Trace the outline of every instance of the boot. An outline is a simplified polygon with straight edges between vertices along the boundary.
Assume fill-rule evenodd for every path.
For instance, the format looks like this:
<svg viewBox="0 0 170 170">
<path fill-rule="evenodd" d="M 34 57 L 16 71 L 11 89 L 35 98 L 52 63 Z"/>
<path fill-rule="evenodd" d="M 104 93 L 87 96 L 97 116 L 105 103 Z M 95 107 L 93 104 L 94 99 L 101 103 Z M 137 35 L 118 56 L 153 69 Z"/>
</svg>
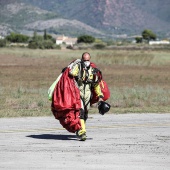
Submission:
<svg viewBox="0 0 170 170">
<path fill-rule="evenodd" d="M 85 123 L 84 119 L 80 119 L 81 125 L 81 129 L 76 132 L 77 137 L 82 141 L 85 141 L 86 139 L 86 134 Z"/>
</svg>

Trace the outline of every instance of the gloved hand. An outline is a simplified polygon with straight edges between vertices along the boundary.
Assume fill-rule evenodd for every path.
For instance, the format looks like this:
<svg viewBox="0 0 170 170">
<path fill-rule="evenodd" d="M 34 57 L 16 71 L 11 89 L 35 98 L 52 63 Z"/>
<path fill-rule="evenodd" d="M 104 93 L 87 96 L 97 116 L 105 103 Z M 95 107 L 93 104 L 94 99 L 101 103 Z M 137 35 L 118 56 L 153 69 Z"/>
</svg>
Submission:
<svg viewBox="0 0 170 170">
<path fill-rule="evenodd" d="M 98 102 L 103 101 L 103 98 L 99 98 Z"/>
</svg>

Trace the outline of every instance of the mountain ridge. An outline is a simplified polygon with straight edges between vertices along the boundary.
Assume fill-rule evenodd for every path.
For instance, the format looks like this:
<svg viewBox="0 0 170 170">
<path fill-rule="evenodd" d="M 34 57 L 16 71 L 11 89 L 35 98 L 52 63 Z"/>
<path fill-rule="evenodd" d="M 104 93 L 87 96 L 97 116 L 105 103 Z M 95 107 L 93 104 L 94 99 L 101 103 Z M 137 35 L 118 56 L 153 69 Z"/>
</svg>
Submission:
<svg viewBox="0 0 170 170">
<path fill-rule="evenodd" d="M 116 34 L 139 34 L 145 29 L 150 29 L 157 33 L 157 32 L 163 34 L 170 35 L 170 12 L 168 6 L 170 6 L 170 1 L 168 0 L 160 1 L 162 0 L 150 0 L 149 2 L 146 0 L 139 1 L 139 0 L 85 0 L 78 1 L 80 0 L 51 0 L 47 2 L 46 0 L 5 0 L 1 0 L 1 12 L 0 25 L 12 25 L 9 29 L 20 30 L 24 29 L 32 30 L 36 29 L 41 31 L 46 28 L 54 32 L 63 34 L 78 35 L 85 33 L 93 35 L 104 36 L 112 36 Z M 15 4 L 19 5 L 12 10 L 18 10 L 15 14 L 14 11 L 9 11 L 9 7 L 14 5 Z M 55 22 L 60 20 L 64 23 L 60 26 L 59 22 Z M 47 24 L 53 20 L 51 27 Z M 70 33 L 68 28 L 70 23 L 71 28 Z M 7 13 L 3 9 L 7 9 L 7 5 L 8 7 Z M 19 18 L 20 22 L 16 19 Z M 26 9 L 26 12 L 23 11 Z"/>
</svg>

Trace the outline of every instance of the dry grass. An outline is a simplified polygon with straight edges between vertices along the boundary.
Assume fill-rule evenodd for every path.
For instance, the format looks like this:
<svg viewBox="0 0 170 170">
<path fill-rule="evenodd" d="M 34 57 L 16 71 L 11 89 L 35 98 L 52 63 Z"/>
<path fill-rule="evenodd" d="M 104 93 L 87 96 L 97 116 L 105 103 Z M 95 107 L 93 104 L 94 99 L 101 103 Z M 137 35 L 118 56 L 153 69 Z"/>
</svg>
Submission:
<svg viewBox="0 0 170 170">
<path fill-rule="evenodd" d="M 106 50 L 102 51 L 98 50 L 88 50 L 92 56 L 92 61 L 96 63 L 103 72 L 104 79 L 110 87 L 111 95 L 109 102 L 112 106 L 112 112 L 116 113 L 139 112 L 170 112 L 170 53 L 166 51 L 146 51 L 140 50 Z M 85 51 L 79 50 L 74 51 L 70 50 L 32 50 L 24 48 L 17 48 L 7 49 L 5 48 L 0 50 L 0 96 L 1 94 L 0 103 L 0 117 L 13 116 L 36 116 L 51 115 L 50 106 L 47 95 L 47 91 L 49 87 L 59 74 L 63 68 L 69 64 L 73 60 L 81 57 L 81 54 Z M 96 112 L 96 109 L 92 109 L 91 112 Z"/>
</svg>

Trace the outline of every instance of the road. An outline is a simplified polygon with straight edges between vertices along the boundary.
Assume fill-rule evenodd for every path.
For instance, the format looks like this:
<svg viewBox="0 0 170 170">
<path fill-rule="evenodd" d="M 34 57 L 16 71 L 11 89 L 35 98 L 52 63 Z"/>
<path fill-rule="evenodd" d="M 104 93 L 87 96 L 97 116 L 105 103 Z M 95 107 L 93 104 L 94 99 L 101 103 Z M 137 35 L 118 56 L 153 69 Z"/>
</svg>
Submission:
<svg viewBox="0 0 170 170">
<path fill-rule="evenodd" d="M 48 169 L 67 170 L 65 169 L 74 170 L 141 170 L 170 170 L 170 114 L 121 114 L 117 115 L 113 114 L 107 114 L 103 116 L 99 114 L 90 114 L 87 124 L 87 141 L 79 141 L 74 134 L 66 131 L 53 116 L 49 117 L 44 117 L 8 118 L 0 118 L 0 169 L 11 170 L 9 169 L 20 170 L 29 170 L 27 169 L 35 170 L 39 169 L 41 170 Z"/>
</svg>

